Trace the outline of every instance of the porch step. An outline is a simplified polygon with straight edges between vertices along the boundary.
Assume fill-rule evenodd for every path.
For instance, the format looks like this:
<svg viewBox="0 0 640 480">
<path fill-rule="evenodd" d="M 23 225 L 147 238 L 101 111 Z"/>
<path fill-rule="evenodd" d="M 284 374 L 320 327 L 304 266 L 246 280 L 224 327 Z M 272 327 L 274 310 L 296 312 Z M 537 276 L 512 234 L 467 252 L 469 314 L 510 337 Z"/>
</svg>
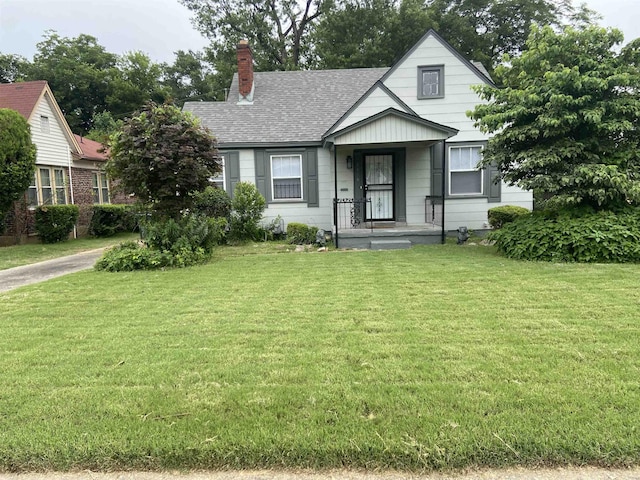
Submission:
<svg viewBox="0 0 640 480">
<path fill-rule="evenodd" d="M 391 239 L 386 239 L 382 240 L 370 240 L 370 248 L 373 250 L 378 250 L 401 249 L 406 249 L 411 248 L 412 244 L 411 240 Z"/>
</svg>

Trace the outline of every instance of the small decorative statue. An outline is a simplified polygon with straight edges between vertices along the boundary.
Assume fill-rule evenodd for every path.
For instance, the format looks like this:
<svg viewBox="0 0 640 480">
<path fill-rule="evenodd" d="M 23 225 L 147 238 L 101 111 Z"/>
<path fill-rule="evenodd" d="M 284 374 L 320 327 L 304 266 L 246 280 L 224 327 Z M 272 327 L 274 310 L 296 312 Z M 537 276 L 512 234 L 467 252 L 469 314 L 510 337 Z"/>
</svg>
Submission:
<svg viewBox="0 0 640 480">
<path fill-rule="evenodd" d="M 468 229 L 466 226 L 462 226 L 457 229 L 457 244 L 460 245 L 464 243 L 468 240 L 469 236 Z"/>
<path fill-rule="evenodd" d="M 326 235 L 324 230 L 323 229 L 319 229 L 316 234 L 316 236 L 315 243 L 321 246 L 321 247 L 325 247 L 326 245 Z"/>
</svg>

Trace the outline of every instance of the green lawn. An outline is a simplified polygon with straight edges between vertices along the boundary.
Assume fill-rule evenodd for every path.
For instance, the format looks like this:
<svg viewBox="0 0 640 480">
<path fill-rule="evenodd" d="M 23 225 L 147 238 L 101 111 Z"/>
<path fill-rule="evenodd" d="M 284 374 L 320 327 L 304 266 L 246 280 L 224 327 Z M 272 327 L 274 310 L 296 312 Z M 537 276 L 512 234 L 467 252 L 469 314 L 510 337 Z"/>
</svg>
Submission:
<svg viewBox="0 0 640 480">
<path fill-rule="evenodd" d="M 53 244 L 47 244 L 37 243 L 4 247 L 0 247 L 0 270 L 42 261 L 86 251 L 116 244 L 126 240 L 134 240 L 140 237 L 138 234 L 130 233 L 126 233 L 107 238 L 100 238 L 86 237 Z"/>
<path fill-rule="evenodd" d="M 222 249 L 209 265 L 183 270 L 113 274 L 87 271 L 0 295 L 0 470 L 339 467 L 420 470 L 480 466 L 588 464 L 621 466 L 640 463 L 640 265 L 523 264 L 496 256 L 491 247 L 443 245 L 388 252 L 262 253 L 283 250 L 283 246 Z"/>
</svg>

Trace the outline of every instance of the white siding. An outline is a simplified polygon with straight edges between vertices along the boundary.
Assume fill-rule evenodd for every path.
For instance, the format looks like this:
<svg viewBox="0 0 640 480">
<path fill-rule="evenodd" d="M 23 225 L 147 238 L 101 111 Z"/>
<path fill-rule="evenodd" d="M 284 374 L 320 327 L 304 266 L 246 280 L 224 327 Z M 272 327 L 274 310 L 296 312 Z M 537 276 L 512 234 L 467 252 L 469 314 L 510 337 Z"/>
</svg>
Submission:
<svg viewBox="0 0 640 480">
<path fill-rule="evenodd" d="M 483 140 L 487 137 L 473 127 L 473 121 L 466 116 L 466 111 L 471 110 L 481 101 L 477 94 L 471 90 L 471 85 L 481 84 L 482 80 L 466 65 L 437 40 L 433 36 L 429 36 L 396 69 L 383 83 L 404 102 L 417 113 L 424 118 L 459 130 L 459 134 L 450 140 L 455 141 L 468 141 Z M 444 98 L 426 99 L 419 100 L 417 96 L 418 90 L 418 66 L 444 65 Z"/>
<path fill-rule="evenodd" d="M 406 151 L 406 219 L 408 224 L 420 224 L 425 222 L 425 198 L 429 193 L 430 187 L 431 171 L 430 167 L 431 161 L 428 147 L 408 147 Z"/>
<path fill-rule="evenodd" d="M 502 190 L 501 203 L 490 203 L 484 198 L 454 199 L 446 199 L 445 208 L 445 228 L 448 230 L 455 230 L 460 226 L 466 226 L 473 230 L 485 229 L 489 228 L 487 215 L 488 209 L 504 205 L 514 205 L 523 207 L 531 210 L 533 207 L 533 197 L 531 192 L 524 191 L 518 187 L 513 186 L 509 186 L 503 183 L 501 186 Z"/>
<path fill-rule="evenodd" d="M 393 99 L 384 91 L 380 87 L 376 87 L 364 101 L 349 114 L 333 131 L 337 131 L 370 117 L 389 108 L 394 108 L 403 111 L 405 110 Z"/>
<path fill-rule="evenodd" d="M 45 94 L 33 112 L 30 122 L 32 140 L 37 148 L 37 154 L 36 163 L 42 165 L 62 166 L 67 167 L 69 162 L 70 154 L 70 146 L 64 131 L 64 127 L 57 115 L 54 112 L 49 94 Z M 41 126 L 41 116 L 47 117 L 49 125 L 49 133 L 43 133 Z"/>
<path fill-rule="evenodd" d="M 399 143 L 441 139 L 445 136 L 440 132 L 423 125 L 421 125 L 393 115 L 388 115 L 353 130 L 337 137 L 335 141 L 336 145 L 354 145 L 388 143 Z"/>
</svg>

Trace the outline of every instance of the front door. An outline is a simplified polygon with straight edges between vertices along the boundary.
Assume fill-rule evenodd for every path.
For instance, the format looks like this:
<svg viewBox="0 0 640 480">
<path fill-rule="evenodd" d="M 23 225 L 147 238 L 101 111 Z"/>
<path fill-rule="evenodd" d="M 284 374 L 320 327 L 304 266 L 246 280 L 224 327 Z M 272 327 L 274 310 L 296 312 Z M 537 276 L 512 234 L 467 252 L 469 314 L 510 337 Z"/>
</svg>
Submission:
<svg viewBox="0 0 640 480">
<path fill-rule="evenodd" d="M 395 219 L 394 210 L 394 195 L 393 154 L 368 155 L 368 154 L 364 156 L 364 194 L 366 199 L 371 199 L 371 204 L 367 203 L 366 220 L 385 220 L 392 221 Z"/>
</svg>

